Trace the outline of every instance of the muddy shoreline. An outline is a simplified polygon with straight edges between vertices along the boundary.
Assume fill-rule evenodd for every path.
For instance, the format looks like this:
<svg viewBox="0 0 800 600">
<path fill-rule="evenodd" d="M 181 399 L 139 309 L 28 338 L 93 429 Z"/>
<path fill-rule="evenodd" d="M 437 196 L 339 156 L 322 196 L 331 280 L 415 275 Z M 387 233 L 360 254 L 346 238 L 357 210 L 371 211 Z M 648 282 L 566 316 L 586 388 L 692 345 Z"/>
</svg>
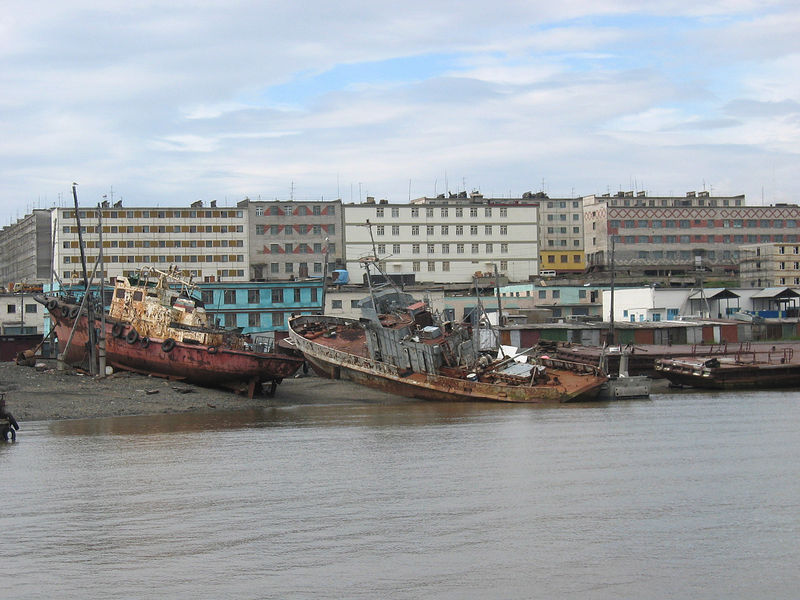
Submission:
<svg viewBox="0 0 800 600">
<path fill-rule="evenodd" d="M 280 405 L 366 401 L 379 402 L 399 398 L 343 381 L 333 381 L 310 375 L 287 379 L 279 386 L 274 397 L 260 396 L 250 399 L 227 390 L 218 390 L 121 371 L 102 379 L 71 371 L 57 371 L 55 361 L 45 360 L 43 370 L 7 362 L 0 363 L 0 392 L 4 392 L 8 408 L 22 425 L 26 421 L 77 419 L 130 415 L 145 415 L 242 410 Z"/>
</svg>

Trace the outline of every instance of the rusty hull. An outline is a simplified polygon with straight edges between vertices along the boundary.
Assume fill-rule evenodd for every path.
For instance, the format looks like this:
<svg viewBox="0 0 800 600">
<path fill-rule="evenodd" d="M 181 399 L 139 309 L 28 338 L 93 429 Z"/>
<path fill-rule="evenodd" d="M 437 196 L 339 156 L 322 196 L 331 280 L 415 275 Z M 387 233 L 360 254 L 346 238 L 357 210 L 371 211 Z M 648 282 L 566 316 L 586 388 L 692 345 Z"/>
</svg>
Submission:
<svg viewBox="0 0 800 600">
<path fill-rule="evenodd" d="M 656 372 L 674 384 L 707 389 L 756 389 L 787 388 L 800 386 L 800 362 L 794 357 L 794 348 L 773 346 L 769 351 L 763 352 L 752 351 L 710 358 L 704 357 L 689 356 L 658 360 L 655 365 Z"/>
<path fill-rule="evenodd" d="M 162 348 L 163 339 L 138 337 L 133 343 L 129 343 L 126 336 L 131 330 L 130 326 L 110 317 L 106 321 L 106 362 L 114 368 L 214 387 L 226 387 L 252 396 L 259 388 L 261 383 L 279 383 L 284 378 L 292 376 L 304 362 L 302 358 L 282 353 L 260 353 L 215 346 L 176 342 L 169 353 Z M 66 363 L 81 368 L 88 369 L 88 322 L 85 310 L 72 317 L 68 316 L 78 308 L 74 305 L 59 302 L 57 307 L 50 311 L 58 339 L 59 352 L 64 354 L 63 358 Z M 65 346 L 76 318 L 78 321 L 70 347 L 65 351 Z M 123 324 L 118 338 L 113 332 L 114 324 Z M 95 320 L 95 326 L 99 329 L 101 321 Z"/>
<path fill-rule="evenodd" d="M 594 400 L 606 378 L 590 373 L 578 373 L 567 370 L 549 369 L 552 376 L 549 382 L 533 385 L 512 385 L 474 381 L 463 378 L 441 374 L 410 372 L 403 372 L 394 365 L 370 359 L 364 331 L 358 321 L 326 317 L 326 323 L 337 323 L 335 335 L 330 335 L 330 328 L 323 328 L 305 335 L 290 322 L 289 331 L 294 346 L 302 351 L 307 361 L 319 376 L 335 379 L 344 378 L 369 387 L 398 395 L 428 400 L 459 401 L 494 401 L 524 403 L 553 403 Z M 384 319 L 381 325 L 391 327 L 394 323 Z M 431 340 L 427 343 L 435 344 L 438 340 Z"/>
</svg>

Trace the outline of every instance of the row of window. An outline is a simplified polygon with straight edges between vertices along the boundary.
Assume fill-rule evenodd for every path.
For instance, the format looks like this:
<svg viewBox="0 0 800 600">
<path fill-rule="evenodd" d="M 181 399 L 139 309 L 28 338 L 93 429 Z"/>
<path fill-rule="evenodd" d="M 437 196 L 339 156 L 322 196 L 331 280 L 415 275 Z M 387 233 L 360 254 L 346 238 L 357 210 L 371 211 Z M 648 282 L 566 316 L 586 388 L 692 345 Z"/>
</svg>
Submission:
<svg viewBox="0 0 800 600">
<path fill-rule="evenodd" d="M 306 244 L 300 244 L 286 243 L 282 245 L 280 244 L 274 243 L 269 246 L 269 253 L 273 254 L 286 253 L 299 253 L 322 254 L 324 250 L 322 243 Z M 328 253 L 335 253 L 336 247 L 335 243 L 328 243 Z M 265 254 L 266 252 L 266 245 L 265 247 Z"/>
<path fill-rule="evenodd" d="M 24 304 L 24 312 L 27 314 L 34 314 L 38 313 L 38 304 Z M 14 304 L 7 304 L 7 314 L 17 314 L 17 306 Z"/>
<path fill-rule="evenodd" d="M 440 235 L 450 235 L 450 225 L 440 225 Z M 386 226 L 382 225 L 376 225 L 376 235 L 381 236 L 385 235 Z M 492 225 L 483 225 L 483 231 L 485 235 L 492 235 L 494 230 Z M 425 229 L 426 235 L 430 236 L 435 235 L 435 225 L 428 225 Z M 454 226 L 455 235 L 464 235 L 465 226 L 461 225 Z M 468 227 L 470 235 L 478 235 L 479 231 L 479 226 L 473 225 Z M 411 228 L 411 235 L 416 236 L 420 235 L 420 226 L 414 224 Z M 391 225 L 391 235 L 400 235 L 400 225 Z M 500 225 L 498 228 L 500 235 L 508 235 L 508 227 L 505 225 Z"/>
<path fill-rule="evenodd" d="M 612 229 L 625 228 L 688 228 L 692 227 L 723 228 L 754 228 L 758 227 L 765 228 L 796 228 L 796 220 L 769 220 L 765 219 L 759 220 L 752 219 L 748 220 L 737 219 L 731 220 L 689 220 L 610 220 L 609 225 Z"/>
<path fill-rule="evenodd" d="M 423 263 L 425 264 L 428 272 L 433 272 L 437 271 L 437 261 L 425 261 L 424 263 L 421 261 L 412 261 L 412 271 L 417 272 L 421 272 Z M 450 261 L 441 261 L 440 266 L 440 270 L 443 272 L 450 272 Z M 507 270 L 508 266 L 507 261 L 500 261 L 500 270 Z"/>
<path fill-rule="evenodd" d="M 464 217 L 465 209 L 462 207 L 439 207 L 439 217 L 448 218 L 452 209 L 456 218 Z M 427 218 L 434 218 L 435 214 L 435 208 L 431 207 L 422 208 L 418 207 L 411 207 L 411 217 L 419 217 L 422 213 Z M 467 211 L 470 217 L 474 218 L 478 217 L 479 211 L 479 207 L 468 207 Z M 396 218 L 400 217 L 400 207 L 389 207 L 391 212 L 391 217 Z M 380 218 L 385 216 L 385 207 L 376 207 L 376 217 Z M 493 209 L 490 207 L 484 207 L 483 213 L 485 217 L 493 217 Z M 507 208 L 498 208 L 499 216 L 503 218 L 507 217 Z"/>
<path fill-rule="evenodd" d="M 269 272 L 273 274 L 279 274 L 281 271 L 281 265 L 283 265 L 283 269 L 285 273 L 294 273 L 295 263 L 291 262 L 280 263 L 276 262 L 269 263 Z M 323 262 L 314 262 L 312 265 L 312 273 L 319 274 L 323 273 Z M 308 267 L 308 263 L 304 262 L 297 263 L 300 272 L 307 271 Z M 260 267 L 254 267 L 254 270 L 258 270 L 256 277 L 261 277 L 263 273 L 260 269 Z"/>
<path fill-rule="evenodd" d="M 115 234 L 122 233 L 127 234 L 142 233 L 146 234 L 155 233 L 219 233 L 223 234 L 232 233 L 243 233 L 244 229 L 242 225 L 235 226 L 217 225 L 198 226 L 174 225 L 162 225 L 156 226 L 142 225 L 130 226 L 103 226 L 102 230 L 104 234 Z M 65 226 L 61 227 L 64 234 L 78 234 L 78 226 Z M 95 226 L 85 226 L 81 225 L 81 233 L 98 233 L 98 228 Z"/>
<path fill-rule="evenodd" d="M 556 262 L 556 255 L 546 255 L 544 258 L 546 262 L 551 264 Z M 579 254 L 577 254 L 572 256 L 573 263 L 578 264 L 582 263 L 582 256 Z M 559 262 L 563 264 L 568 263 L 569 259 L 569 255 L 559 255 Z"/>
<path fill-rule="evenodd" d="M 122 218 L 126 219 L 143 218 L 156 218 L 160 219 L 171 218 L 243 218 L 244 214 L 242 210 L 196 210 L 182 209 L 180 210 L 103 210 L 102 215 L 103 219 L 113 219 Z M 80 219 L 91 219 L 97 217 L 97 210 L 80 210 Z M 64 212 L 64 219 L 75 219 L 75 210 L 68 210 Z"/>
<path fill-rule="evenodd" d="M 645 260 L 659 260 L 665 258 L 669 260 L 679 259 L 683 261 L 691 260 L 695 252 L 688 250 L 682 250 L 678 251 L 672 250 L 665 251 L 659 250 L 653 251 L 638 251 L 637 258 Z M 704 255 L 706 259 L 713 261 L 717 259 L 719 253 L 723 260 L 738 260 L 740 255 L 738 250 L 725 250 L 720 253 L 714 251 L 705 251 Z"/>
<path fill-rule="evenodd" d="M 693 243 L 748 243 L 793 242 L 797 241 L 797 235 L 793 234 L 786 235 L 780 234 L 770 235 L 764 234 L 760 235 L 751 234 L 747 235 L 730 235 L 718 236 L 710 235 L 694 235 L 638 236 L 614 236 L 614 240 L 618 243 L 633 244 L 654 244 L 665 243 L 669 244 L 680 243 L 684 244 Z"/>
<path fill-rule="evenodd" d="M 261 305 L 268 293 L 272 304 L 281 304 L 289 302 L 300 303 L 302 296 L 302 288 L 273 288 L 271 289 L 251 289 L 241 290 L 231 289 L 219 290 L 221 294 L 222 303 L 226 305 L 236 305 L 240 303 L 237 297 L 247 295 L 247 303 Z M 201 299 L 208 309 L 215 304 L 214 298 L 215 290 L 209 290 L 205 289 L 201 291 Z M 310 298 L 312 303 L 318 302 L 318 288 L 310 287 Z"/>
<path fill-rule="evenodd" d="M 146 255 L 142 256 L 126 255 L 104 255 L 103 260 L 104 263 L 139 263 L 143 264 L 154 263 L 201 263 L 206 262 L 210 263 L 215 262 L 245 262 L 244 255 L 154 255 L 150 256 Z M 62 258 L 63 264 L 80 264 L 81 260 L 80 256 L 71 256 L 67 255 Z M 93 264 L 97 261 L 97 257 L 86 256 L 87 264 Z"/>
<path fill-rule="evenodd" d="M 267 207 L 259 206 L 255 208 L 255 216 L 263 216 L 267 215 L 272 216 L 285 215 L 296 216 L 300 216 L 300 209 L 308 207 L 300 206 L 293 208 L 284 204 L 283 208 L 276 205 L 272 205 Z M 309 214 L 316 216 L 327 215 L 331 216 L 336 214 L 336 205 L 330 204 L 323 209 L 321 205 L 313 205 Z"/>
<path fill-rule="evenodd" d="M 203 271 L 195 269 L 183 269 L 180 274 L 185 277 L 203 277 L 205 282 L 211 282 L 225 278 L 244 278 L 244 270 L 240 269 L 217 269 L 215 275 L 209 275 L 207 270 L 205 277 Z M 62 276 L 65 281 L 71 278 L 78 278 L 83 276 L 77 271 L 63 271 Z M 138 269 L 122 270 L 122 276 L 129 277 L 137 276 Z M 103 271 L 103 274 L 107 279 L 109 274 L 107 271 Z"/>
<path fill-rule="evenodd" d="M 450 254 L 451 244 L 447 243 L 440 244 L 440 254 Z M 466 244 L 459 243 L 454 245 L 456 254 L 465 254 Z M 485 243 L 485 254 L 493 254 L 495 244 L 491 243 Z M 421 253 L 422 244 L 415 243 L 411 245 L 413 254 L 417 254 Z M 436 254 L 436 244 L 426 244 L 426 248 L 427 254 Z M 470 245 L 471 253 L 476 254 L 480 252 L 480 244 L 474 243 Z M 386 253 L 386 244 L 377 244 L 378 255 Z M 499 244 L 501 253 L 508 253 L 509 245 L 506 243 Z M 394 255 L 400 253 L 400 244 L 393 244 Z"/>
<path fill-rule="evenodd" d="M 213 313 L 213 311 L 209 311 L 219 324 L 227 328 L 246 327 L 258 330 L 269 327 L 276 328 L 283 328 L 285 325 L 285 314 L 281 311 L 258 312 L 238 313 L 229 312 L 221 313 Z M 246 325 L 244 321 L 246 318 Z"/>
<path fill-rule="evenodd" d="M 563 239 L 559 240 L 547 239 L 547 247 L 555 247 L 557 246 L 562 247 L 568 247 L 568 239 Z M 581 247 L 582 243 L 582 239 L 572 239 L 572 245 L 575 249 Z M 555 244 L 557 240 L 558 244 Z"/>
<path fill-rule="evenodd" d="M 563 234 L 568 234 L 568 227 L 559 227 L 557 232 L 555 227 L 547 227 L 547 234 L 557 234 L 555 233 Z M 581 234 L 582 232 L 580 227 L 574 226 L 572 229 L 572 234 Z"/>
<path fill-rule="evenodd" d="M 298 225 L 290 226 L 268 225 L 258 224 L 255 228 L 256 235 L 265 235 L 267 234 L 275 236 L 279 235 L 282 229 L 285 235 L 304 235 L 310 233 L 317 235 L 322 235 L 323 233 L 334 236 L 336 228 L 334 224 L 322 225 Z"/>
<path fill-rule="evenodd" d="M 231 240 L 224 239 L 220 240 L 129 240 L 125 241 L 109 240 L 103 242 L 103 248 L 147 248 L 151 247 L 168 248 L 182 248 L 240 247 L 244 247 L 244 240 Z M 63 249 L 80 248 L 78 241 L 63 241 Z M 99 248 L 99 241 L 89 240 L 83 243 L 84 248 Z"/>
</svg>

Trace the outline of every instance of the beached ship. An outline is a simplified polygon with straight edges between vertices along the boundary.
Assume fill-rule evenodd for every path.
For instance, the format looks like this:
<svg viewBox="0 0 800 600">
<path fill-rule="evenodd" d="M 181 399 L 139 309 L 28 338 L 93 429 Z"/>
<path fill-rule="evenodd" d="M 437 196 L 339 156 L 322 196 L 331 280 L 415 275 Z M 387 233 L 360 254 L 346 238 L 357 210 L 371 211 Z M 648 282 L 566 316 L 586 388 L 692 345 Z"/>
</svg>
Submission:
<svg viewBox="0 0 800 600">
<path fill-rule="evenodd" d="M 471 327 L 460 323 L 442 321 L 426 304 L 397 289 L 384 289 L 361 301 L 362 319 L 314 315 L 304 315 L 293 318 L 289 324 L 290 339 L 318 375 L 334 379 L 343 378 L 394 394 L 423 399 L 459 401 L 469 400 L 532 403 L 552 403 L 594 400 L 606 379 L 595 366 L 553 359 L 546 355 L 535 356 L 532 349 L 504 356 L 482 352 Z"/>
<path fill-rule="evenodd" d="M 677 385 L 711 389 L 754 389 L 791 388 L 800 386 L 800 361 L 795 356 L 794 347 L 779 347 L 773 346 L 765 350 L 757 350 L 744 343 L 742 349 L 734 353 L 712 357 L 688 356 L 657 360 L 655 364 L 655 372 Z"/>
<path fill-rule="evenodd" d="M 303 358 L 274 350 L 273 344 L 241 334 L 239 330 L 222 329 L 212 324 L 201 301 L 193 297 L 194 285 L 181 277 L 175 267 L 166 272 L 147 267 L 140 270 L 135 278 L 117 277 L 109 309 L 102 319 L 99 310 L 93 314 L 94 339 L 99 339 L 100 328 L 105 324 L 105 352 L 107 364 L 114 368 L 214 387 L 228 387 L 251 397 L 268 383 L 272 394 L 282 379 L 293 375 L 303 363 Z M 68 296 L 49 294 L 35 297 L 48 308 L 58 341 L 58 349 L 64 362 L 73 366 L 87 368 L 89 359 L 89 319 L 86 304 Z"/>
</svg>

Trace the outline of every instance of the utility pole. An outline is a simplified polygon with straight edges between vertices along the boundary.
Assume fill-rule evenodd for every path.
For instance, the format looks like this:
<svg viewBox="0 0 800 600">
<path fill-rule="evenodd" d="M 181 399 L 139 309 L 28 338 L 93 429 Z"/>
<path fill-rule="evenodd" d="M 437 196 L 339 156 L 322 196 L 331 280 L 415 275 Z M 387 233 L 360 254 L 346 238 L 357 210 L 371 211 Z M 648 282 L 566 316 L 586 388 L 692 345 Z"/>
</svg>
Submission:
<svg viewBox="0 0 800 600">
<path fill-rule="evenodd" d="M 614 301 L 615 291 L 615 239 L 612 234 L 611 241 L 610 268 L 611 268 L 610 313 L 610 324 L 607 345 L 614 345 L 615 335 L 614 317 L 615 313 Z"/>
<path fill-rule="evenodd" d="M 99 373 L 102 378 L 106 375 L 106 324 L 104 286 L 105 274 L 104 265 L 103 242 L 103 234 L 102 205 L 99 205 L 97 210 L 98 218 L 99 244 L 100 282 L 100 296 L 101 318 L 100 337 L 98 341 L 98 351 Z M 112 201 L 113 199 L 113 187 L 112 189 Z"/>
</svg>

